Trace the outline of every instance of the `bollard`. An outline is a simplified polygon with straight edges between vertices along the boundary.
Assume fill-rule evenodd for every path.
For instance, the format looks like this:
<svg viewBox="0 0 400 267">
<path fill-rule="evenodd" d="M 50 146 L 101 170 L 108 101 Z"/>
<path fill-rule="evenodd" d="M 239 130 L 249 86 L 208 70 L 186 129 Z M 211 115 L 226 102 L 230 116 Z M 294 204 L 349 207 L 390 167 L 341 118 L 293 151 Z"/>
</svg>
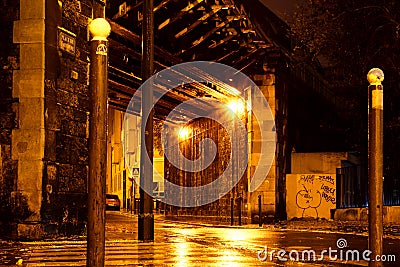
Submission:
<svg viewBox="0 0 400 267">
<path fill-rule="evenodd" d="M 231 212 L 231 224 L 229 225 L 233 226 L 234 224 L 234 198 L 231 198 L 230 204 L 231 208 L 230 210 Z"/>
<path fill-rule="evenodd" d="M 241 226 L 242 224 L 242 201 L 243 203 L 242 199 L 243 201 L 242 197 L 239 197 L 238 200 L 238 225 Z"/>
<path fill-rule="evenodd" d="M 261 195 L 258 195 L 258 206 L 259 222 L 259 226 L 262 227 L 262 202 Z"/>
</svg>

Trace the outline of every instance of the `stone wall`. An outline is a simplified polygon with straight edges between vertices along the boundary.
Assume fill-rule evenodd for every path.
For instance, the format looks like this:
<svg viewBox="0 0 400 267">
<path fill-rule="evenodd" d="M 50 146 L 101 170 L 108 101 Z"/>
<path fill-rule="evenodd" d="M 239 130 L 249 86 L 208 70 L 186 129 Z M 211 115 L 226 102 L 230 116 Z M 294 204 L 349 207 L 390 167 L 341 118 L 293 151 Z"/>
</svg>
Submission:
<svg viewBox="0 0 400 267">
<path fill-rule="evenodd" d="M 45 133 L 46 137 L 43 178 L 43 191 L 42 214 L 47 232 L 55 232 L 61 234 L 78 234 L 83 231 L 86 220 L 88 153 L 88 118 L 89 112 L 88 85 L 88 46 L 87 25 L 92 13 L 91 1 L 69 1 L 62 1 L 62 7 L 55 1 L 46 1 L 46 50 L 45 99 Z M 76 44 L 74 53 L 59 48 L 60 32 L 65 32 L 76 38 Z"/>
<path fill-rule="evenodd" d="M 265 180 L 257 190 L 251 194 L 251 210 L 253 222 L 258 221 L 258 196 L 261 196 L 262 204 L 262 214 L 264 221 L 274 219 L 286 219 L 286 189 L 285 174 L 289 172 L 290 168 L 290 156 L 291 150 L 289 136 L 289 129 L 290 125 L 288 120 L 289 90 L 288 76 L 286 71 L 281 65 L 283 58 L 275 58 L 276 62 L 272 59 L 268 66 L 264 66 L 262 73 L 254 76 L 254 81 L 262 92 L 267 100 L 273 114 L 276 132 L 275 150 L 275 158 L 270 170 Z M 259 158 L 257 147 L 261 141 L 255 132 L 250 138 L 252 142 L 250 150 L 250 178 L 253 175 L 255 166 L 263 163 Z"/>
<path fill-rule="evenodd" d="M 12 193 L 16 186 L 18 168 L 17 161 L 12 159 L 11 148 L 12 130 L 17 127 L 15 104 L 19 100 L 12 95 L 13 81 L 13 70 L 19 69 L 19 45 L 13 43 L 13 22 L 19 19 L 19 1 L 17 0 L 0 2 L 0 19 L 1 23 L 0 32 L 0 62 L 1 66 L 0 83 L 0 172 L 0 236 L 12 233 L 11 224 L 21 218 L 26 218 L 29 213 L 26 202 L 23 198 L 18 198 L 18 195 Z M 22 205 L 14 205 L 19 203 Z"/>
<path fill-rule="evenodd" d="M 88 152 L 88 114 L 89 110 L 88 87 L 88 73 L 89 69 L 87 24 L 92 16 L 93 1 L 65 0 L 61 1 L 27 0 L 19 1 L 4 1 L 0 4 L 2 25 L 0 43 L 1 47 L 0 58 L 2 66 L 0 98 L 0 210 L 2 214 L 0 223 L 3 234 L 9 234 L 13 237 L 36 239 L 48 234 L 82 234 L 86 220 Z M 61 32 L 69 37 L 61 43 Z M 96 3 L 96 11 L 103 8 L 100 4 Z"/>
</svg>

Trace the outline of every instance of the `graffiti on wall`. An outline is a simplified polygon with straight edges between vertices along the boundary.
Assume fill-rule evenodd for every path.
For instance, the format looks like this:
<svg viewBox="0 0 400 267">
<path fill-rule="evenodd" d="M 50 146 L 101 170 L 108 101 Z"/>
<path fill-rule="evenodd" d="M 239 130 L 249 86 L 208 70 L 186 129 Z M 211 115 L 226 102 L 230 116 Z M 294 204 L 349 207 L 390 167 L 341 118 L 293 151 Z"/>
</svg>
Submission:
<svg viewBox="0 0 400 267">
<path fill-rule="evenodd" d="M 330 212 L 330 208 L 331 209 L 335 208 L 336 204 L 336 180 L 335 176 L 331 175 L 305 174 L 298 175 L 297 184 L 296 202 L 297 206 L 301 211 L 301 217 L 313 217 L 317 218 L 322 217 L 327 217 L 326 212 Z M 321 217 L 321 211 L 325 212 Z"/>
</svg>

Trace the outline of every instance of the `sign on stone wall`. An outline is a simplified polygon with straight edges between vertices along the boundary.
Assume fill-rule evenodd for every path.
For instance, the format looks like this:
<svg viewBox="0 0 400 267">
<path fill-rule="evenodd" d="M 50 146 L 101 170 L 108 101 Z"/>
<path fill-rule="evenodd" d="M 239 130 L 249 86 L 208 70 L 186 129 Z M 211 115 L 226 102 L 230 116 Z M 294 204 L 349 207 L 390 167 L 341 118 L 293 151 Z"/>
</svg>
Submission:
<svg viewBox="0 0 400 267">
<path fill-rule="evenodd" d="M 286 207 L 288 219 L 296 217 L 299 218 L 303 217 L 322 218 L 330 219 L 331 209 L 336 209 L 336 174 L 288 174 L 286 177 L 286 186 L 287 190 Z"/>
<path fill-rule="evenodd" d="M 76 45 L 76 35 L 73 33 L 63 28 L 59 27 L 58 30 L 58 47 L 62 50 L 72 55 L 75 55 Z"/>
</svg>

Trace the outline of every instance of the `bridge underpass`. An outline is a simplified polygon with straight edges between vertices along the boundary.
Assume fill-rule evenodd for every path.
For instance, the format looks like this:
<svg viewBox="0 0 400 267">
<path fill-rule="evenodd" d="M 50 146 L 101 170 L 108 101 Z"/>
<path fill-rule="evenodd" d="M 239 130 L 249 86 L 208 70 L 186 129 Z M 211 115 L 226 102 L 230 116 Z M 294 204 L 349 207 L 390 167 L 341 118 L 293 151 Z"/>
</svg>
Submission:
<svg viewBox="0 0 400 267">
<path fill-rule="evenodd" d="M 250 221 L 257 212 L 257 196 L 262 195 L 263 216 L 270 218 L 285 218 L 285 174 L 290 172 L 290 153 L 294 150 L 299 152 L 318 151 L 336 151 L 341 149 L 341 124 L 344 119 L 337 116 L 337 102 L 334 94 L 318 72 L 316 66 L 302 62 L 298 62 L 291 49 L 290 29 L 283 21 L 258 1 L 253 2 L 232 0 L 220 1 L 216 0 L 176 1 L 163 0 L 154 2 L 155 31 L 155 73 L 178 63 L 194 61 L 211 61 L 228 65 L 248 75 L 260 88 L 271 107 L 276 125 L 276 146 L 275 161 L 264 183 L 252 194 L 248 193 L 248 183 L 259 160 L 255 138 L 251 140 L 248 171 L 235 189 L 238 195 L 246 195 L 243 205 L 244 215 Z M 126 208 L 128 199 L 137 198 L 138 188 L 128 186 L 126 180 L 132 175 L 123 164 L 123 160 L 138 160 L 136 147 L 131 149 L 136 159 L 122 159 L 121 139 L 115 136 L 120 135 L 123 113 L 129 108 L 129 113 L 140 115 L 140 97 L 134 98 L 133 106 L 127 107 L 132 97 L 143 82 L 140 76 L 142 5 L 142 1 L 113 1 L 108 4 L 105 15 L 111 24 L 109 67 L 109 95 L 110 119 L 119 121 L 111 124 L 117 128 L 109 138 L 109 155 L 112 159 L 112 164 L 109 168 L 107 182 L 109 191 L 120 194 Z M 235 97 L 229 84 L 207 77 L 207 73 L 198 73 L 208 82 L 195 82 L 176 87 L 161 98 L 155 107 L 155 116 L 156 124 L 161 123 L 176 106 L 188 100 L 206 97 L 220 100 L 227 103 L 227 99 Z M 229 194 L 226 199 L 200 210 L 186 210 L 170 208 L 172 214 L 214 216 L 229 217 L 226 213 L 222 215 L 217 210 L 229 210 Z M 171 168 L 165 161 L 161 146 L 159 143 L 155 159 L 155 168 L 161 170 L 166 178 L 179 184 L 183 181 L 168 177 Z M 156 86 L 156 92 L 162 93 L 169 80 L 165 80 L 165 85 Z M 217 171 L 211 172 L 205 176 L 216 176 Z M 185 175 L 174 172 L 175 176 Z M 186 177 L 189 182 L 193 177 Z M 134 146 L 140 143 L 137 139 Z M 133 131 L 140 132 L 137 127 Z"/>
</svg>

